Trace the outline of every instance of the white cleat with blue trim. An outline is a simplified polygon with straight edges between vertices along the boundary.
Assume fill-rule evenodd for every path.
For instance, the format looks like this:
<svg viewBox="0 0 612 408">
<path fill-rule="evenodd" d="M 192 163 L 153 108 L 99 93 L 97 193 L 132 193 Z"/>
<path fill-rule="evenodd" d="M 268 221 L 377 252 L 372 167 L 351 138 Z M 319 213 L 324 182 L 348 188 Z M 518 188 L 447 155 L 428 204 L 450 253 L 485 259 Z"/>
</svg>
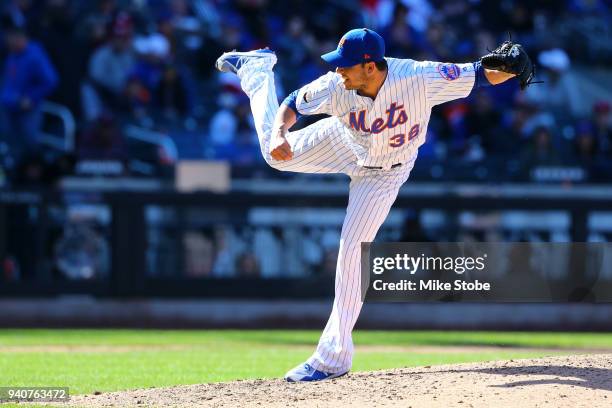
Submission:
<svg viewBox="0 0 612 408">
<path fill-rule="evenodd" d="M 220 72 L 229 72 L 237 74 L 238 71 L 242 66 L 246 62 L 253 59 L 272 59 L 276 64 L 276 56 L 274 52 L 266 48 L 261 49 L 245 52 L 236 52 L 238 51 L 227 52 L 221 55 L 216 61 L 215 66 Z"/>
<path fill-rule="evenodd" d="M 340 377 L 348 373 L 348 370 L 346 371 L 335 373 L 328 373 L 314 369 L 309 363 L 305 363 L 296 367 L 291 370 L 285 375 L 285 379 L 289 382 L 301 382 L 320 381 Z"/>
</svg>

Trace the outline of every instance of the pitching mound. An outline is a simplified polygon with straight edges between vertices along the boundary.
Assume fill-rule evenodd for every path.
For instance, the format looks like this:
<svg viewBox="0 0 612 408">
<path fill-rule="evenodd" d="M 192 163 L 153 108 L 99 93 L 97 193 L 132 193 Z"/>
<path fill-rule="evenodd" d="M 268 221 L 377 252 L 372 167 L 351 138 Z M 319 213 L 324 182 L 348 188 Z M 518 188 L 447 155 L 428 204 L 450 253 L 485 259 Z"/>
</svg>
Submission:
<svg viewBox="0 0 612 408">
<path fill-rule="evenodd" d="M 300 384 L 287 383 L 281 380 L 254 380 L 108 393 L 107 394 L 78 396 L 72 399 L 71 406 L 100 407 L 114 406 L 123 407 L 164 406 L 183 407 L 197 406 L 214 407 L 366 407 L 513 407 L 612 407 L 612 354 L 600 354 L 489 362 L 399 369 L 382 371 L 352 373 L 344 377 L 320 383 Z"/>
</svg>

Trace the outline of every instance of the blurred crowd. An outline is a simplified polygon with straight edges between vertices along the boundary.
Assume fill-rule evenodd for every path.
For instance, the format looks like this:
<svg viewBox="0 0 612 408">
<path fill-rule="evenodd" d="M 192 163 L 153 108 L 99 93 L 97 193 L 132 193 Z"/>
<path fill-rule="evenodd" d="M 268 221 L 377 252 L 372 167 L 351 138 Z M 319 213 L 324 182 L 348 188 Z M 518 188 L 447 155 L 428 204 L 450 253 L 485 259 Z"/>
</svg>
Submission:
<svg viewBox="0 0 612 408">
<path fill-rule="evenodd" d="M 224 51 L 269 47 L 277 52 L 277 90 L 280 98 L 329 70 L 318 56 L 336 47 L 337 41 L 348 28 L 366 26 L 378 30 L 387 42 L 387 56 L 425 60 L 461 62 L 474 61 L 510 36 L 526 47 L 538 67 L 537 79 L 544 81 L 520 93 L 515 81 L 477 91 L 469 97 L 434 109 L 425 147 L 421 151 L 422 162 L 466 165 L 489 163 L 521 179 L 530 178 L 530 169 L 539 166 L 581 166 L 595 180 L 611 181 L 612 135 L 611 102 L 612 22 L 610 6 L 605 0 L 506 0 L 499 2 L 476 0 L 430 0 L 292 1 L 289 8 L 286 2 L 268 0 L 4 0 L 0 9 L 2 24 L 0 107 L 0 163 L 12 182 L 46 184 L 63 175 L 78 172 L 80 160 L 113 160 L 123 164 L 118 174 L 128 174 L 144 167 L 128 164 L 144 155 L 151 166 L 171 166 L 176 158 L 229 160 L 236 168 L 266 168 L 260 154 L 248 103 L 234 75 L 216 73 L 213 61 Z M 53 151 L 43 136 L 59 131 L 49 122 L 48 101 L 67 107 L 76 122 L 75 146 L 67 151 Z M 177 150 L 175 155 L 162 145 L 147 151 L 133 141 L 152 138 L 131 138 L 126 126 L 170 140 Z"/>
<path fill-rule="evenodd" d="M 317 226 L 308 221 L 299 222 L 298 210 L 276 211 L 274 220 L 261 213 L 261 221 L 245 225 L 239 222 L 210 225 L 203 224 L 201 214 L 195 217 L 196 211 L 187 216 L 190 220 L 178 234 L 169 217 L 165 222 L 150 224 L 147 254 L 147 273 L 153 277 L 174 277 L 178 275 L 189 278 L 213 277 L 218 278 L 230 278 L 331 277 L 335 274 L 340 236 L 340 224 L 343 214 L 342 210 L 318 211 Z M 449 222 L 444 211 L 430 210 L 418 211 L 404 208 L 393 212 L 378 234 L 376 239 L 385 242 L 571 242 L 571 232 L 564 221 L 564 214 L 542 213 L 505 215 L 498 212 L 464 212 L 456 219 L 457 223 Z M 612 229 L 590 230 L 588 242 L 612 242 Z"/>
</svg>

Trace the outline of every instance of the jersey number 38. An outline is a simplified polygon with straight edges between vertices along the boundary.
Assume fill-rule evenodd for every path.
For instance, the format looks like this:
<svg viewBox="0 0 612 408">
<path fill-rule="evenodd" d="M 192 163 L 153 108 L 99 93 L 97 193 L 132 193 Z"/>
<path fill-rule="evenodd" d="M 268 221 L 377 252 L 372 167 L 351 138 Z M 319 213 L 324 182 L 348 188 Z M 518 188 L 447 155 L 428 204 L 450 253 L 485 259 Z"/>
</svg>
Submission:
<svg viewBox="0 0 612 408">
<path fill-rule="evenodd" d="M 415 124 L 410 130 L 406 139 L 406 134 L 403 133 L 394 135 L 390 139 L 389 145 L 395 148 L 399 147 L 405 144 L 406 140 L 409 142 L 418 136 L 420 128 L 419 124 Z"/>
</svg>

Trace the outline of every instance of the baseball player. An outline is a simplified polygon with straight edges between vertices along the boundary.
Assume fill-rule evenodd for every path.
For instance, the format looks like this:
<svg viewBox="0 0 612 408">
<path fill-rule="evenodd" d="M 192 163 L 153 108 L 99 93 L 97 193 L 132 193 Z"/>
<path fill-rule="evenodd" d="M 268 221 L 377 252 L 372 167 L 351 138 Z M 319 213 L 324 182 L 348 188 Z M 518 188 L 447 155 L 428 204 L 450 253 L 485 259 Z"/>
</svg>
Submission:
<svg viewBox="0 0 612 408">
<path fill-rule="evenodd" d="M 445 63 L 385 57 L 385 45 L 382 37 L 372 30 L 364 28 L 349 31 L 340 40 L 337 49 L 321 57 L 335 69 L 289 95 L 279 107 L 275 91 L 273 68 L 278 59 L 269 49 L 225 53 L 215 62 L 219 71 L 236 73 L 240 79 L 242 89 L 248 94 L 263 157 L 268 164 L 278 170 L 307 173 L 345 173 L 351 178 L 347 212 L 342 226 L 335 280 L 335 297 L 331 314 L 314 353 L 306 362 L 289 371 L 284 378 L 288 381 L 315 381 L 334 378 L 346 374 L 351 367 L 354 350 L 351 334 L 362 307 L 360 269 L 360 246 L 362 242 L 371 242 L 387 216 L 401 186 L 408 178 L 418 153 L 418 148 L 424 143 L 432 106 L 468 96 L 475 87 L 501 83 L 517 75 L 528 85 L 533 77 L 533 68 L 527 55 L 520 45 L 507 42 L 476 63 Z M 323 114 L 330 116 L 298 131 L 288 131 L 300 115 Z"/>
</svg>

